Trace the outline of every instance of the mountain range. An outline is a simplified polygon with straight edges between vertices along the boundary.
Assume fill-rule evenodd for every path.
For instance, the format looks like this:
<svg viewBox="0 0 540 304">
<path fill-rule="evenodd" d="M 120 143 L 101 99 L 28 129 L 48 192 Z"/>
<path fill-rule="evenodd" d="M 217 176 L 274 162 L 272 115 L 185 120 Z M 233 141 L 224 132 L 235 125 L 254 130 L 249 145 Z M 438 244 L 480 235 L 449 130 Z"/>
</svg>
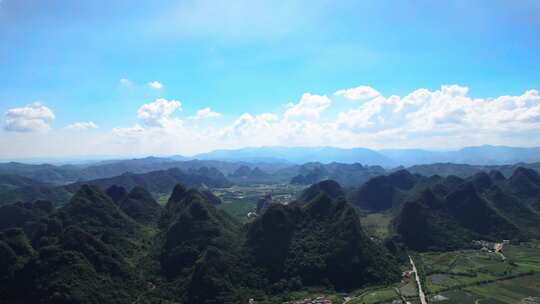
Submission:
<svg viewBox="0 0 540 304">
<path fill-rule="evenodd" d="M 443 177 L 436 175 L 429 177 L 413 174 L 404 169 L 390 174 L 376 177 L 347 193 L 348 200 L 357 207 L 368 212 L 389 213 L 393 217 L 391 228 L 397 239 L 409 248 L 420 250 L 444 250 L 470 247 L 473 240 L 485 239 L 494 241 L 506 239 L 518 241 L 540 237 L 540 175 L 532 169 L 518 167 L 508 179 L 499 171 L 481 172 L 465 179 L 454 176 Z"/>
<path fill-rule="evenodd" d="M 214 168 L 201 167 L 197 169 L 192 169 L 185 171 L 175 168 L 164 170 L 153 171 L 145 173 L 136 174 L 128 172 L 117 176 L 73 183 L 65 185 L 59 185 L 47 184 L 27 178 L 10 175 L 0 175 L 0 205 L 12 203 L 19 201 L 24 202 L 31 202 L 37 200 L 48 200 L 60 205 L 66 204 L 74 194 L 84 185 L 91 185 L 100 187 L 102 189 L 107 189 L 114 186 L 124 188 L 126 193 L 137 187 L 141 187 L 150 193 L 155 197 L 171 192 L 176 184 L 182 183 L 190 187 L 205 188 L 219 188 L 232 186 L 232 184 L 221 172 Z"/>
<path fill-rule="evenodd" d="M 348 290 L 366 286 L 396 282 L 400 280 L 400 269 L 396 257 L 382 244 L 372 241 L 363 231 L 357 212 L 342 196 L 330 197 L 324 191 L 303 195 L 308 200 L 299 205 L 273 204 L 251 223 L 243 225 L 216 207 L 198 189 L 189 189 L 178 183 L 174 188 L 165 207 L 158 205 L 143 188 L 135 187 L 129 192 L 117 187 L 104 192 L 96 186 L 82 185 L 67 205 L 57 208 L 53 202 L 41 201 L 0 206 L 0 298 L 11 303 L 164 303 L 177 302 L 189 304 L 210 303 L 246 303 L 252 298 L 264 303 L 276 303 L 280 295 L 306 288 L 324 286 L 331 289 Z"/>
<path fill-rule="evenodd" d="M 540 148 L 536 147 L 531 148 L 482 145 L 484 146 L 467 147 L 452 151 L 443 151 L 416 149 L 387 149 L 375 150 L 364 148 L 352 148 L 348 149 L 331 147 L 272 147 L 246 148 L 231 150 L 218 150 L 193 156 L 194 159 L 213 160 L 280 163 L 287 162 L 298 164 L 313 162 L 328 163 L 334 162 L 343 163 L 360 163 L 364 165 L 378 165 L 388 168 L 400 166 L 410 166 L 420 164 L 445 163 L 453 163 L 477 165 L 501 165 L 505 164 L 540 162 Z"/>
<path fill-rule="evenodd" d="M 347 291 L 374 285 L 383 285 L 399 281 L 407 250 L 424 251 L 441 251 L 470 248 L 475 240 L 519 242 L 540 237 L 540 176 L 536 164 L 520 165 L 464 165 L 444 163 L 385 170 L 382 166 L 336 163 L 317 163 L 277 165 L 270 170 L 262 162 L 256 165 L 218 160 L 179 161 L 150 158 L 97 164 L 98 168 L 121 168 L 131 163 L 140 170 L 175 164 L 185 166 L 138 173 L 126 172 L 119 175 L 59 185 L 12 174 L 0 176 L 0 192 L 12 199 L 0 198 L 0 298 L 15 303 L 129 303 L 138 302 L 221 303 L 247 303 L 252 297 L 263 303 L 279 303 L 280 295 L 313 288 Z M 231 186 L 234 182 L 257 183 L 262 180 L 291 182 L 307 186 L 298 196 L 285 203 L 275 202 L 269 192 L 257 202 L 257 214 L 244 222 L 220 209 L 221 201 L 211 190 Z M 27 175 L 40 176 L 76 169 L 85 172 L 115 172 L 122 169 L 104 169 L 70 166 L 33 166 L 8 164 Z M 363 215 L 376 213 L 389 218 L 388 235 L 380 238 L 367 233 L 362 225 Z M 169 193 L 166 204 L 158 204 L 156 196 Z M 201 166 L 210 163 L 229 169 L 227 175 L 217 168 Z M 421 175 L 437 171 L 442 175 Z"/>
</svg>

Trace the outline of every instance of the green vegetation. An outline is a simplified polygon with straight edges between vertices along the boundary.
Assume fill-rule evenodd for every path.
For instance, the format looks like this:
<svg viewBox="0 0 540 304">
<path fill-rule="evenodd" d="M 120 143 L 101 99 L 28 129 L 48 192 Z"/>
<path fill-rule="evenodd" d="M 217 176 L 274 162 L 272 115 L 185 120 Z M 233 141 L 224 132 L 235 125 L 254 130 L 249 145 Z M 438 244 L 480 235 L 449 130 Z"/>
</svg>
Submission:
<svg viewBox="0 0 540 304">
<path fill-rule="evenodd" d="M 439 301 L 443 303 L 519 303 L 529 297 L 540 297 L 540 287 L 538 279 L 540 275 L 540 246 L 536 243 L 532 242 L 518 245 L 505 245 L 503 251 L 505 259 L 498 253 L 475 250 L 466 250 L 441 253 L 422 253 L 419 260 L 425 272 L 426 292 L 432 297 L 437 295 L 448 299 Z"/>
<path fill-rule="evenodd" d="M 212 189 L 213 193 L 222 200 L 223 204 L 218 207 L 241 222 L 248 222 L 247 214 L 256 210 L 258 200 L 271 193 L 273 202 L 282 204 L 287 203 L 295 199 L 302 191 L 305 187 L 286 184 L 275 184 L 271 185 L 265 184 L 258 184 L 246 186 L 237 185 L 226 188 L 216 188 Z"/>
<path fill-rule="evenodd" d="M 113 178 L 95 180 L 91 186 L 78 184 L 56 188 L 77 191 L 66 205 L 45 201 L 0 206 L 0 298 L 15 302 L 84 303 L 247 303 L 251 297 L 259 303 L 275 304 L 297 299 L 324 296 L 340 304 L 346 296 L 350 303 L 388 303 L 403 298 L 417 304 L 417 292 L 414 277 L 399 282 L 401 272 L 408 269 L 407 254 L 413 255 L 426 293 L 443 303 L 512 303 L 537 294 L 539 286 L 532 281 L 540 272 L 540 244 L 529 241 L 539 235 L 540 214 L 536 210 L 540 188 L 540 177 L 533 170 L 519 169 L 508 180 L 498 172 L 480 173 L 466 179 L 455 177 L 423 177 L 401 170 L 373 179 L 350 192 L 334 181 L 326 180 L 307 187 L 287 184 L 253 184 L 253 179 L 269 177 L 256 168 L 240 167 L 233 175 L 246 183 L 231 186 L 221 173 L 211 169 L 194 169 L 186 173 L 177 169 L 139 174 L 126 174 Z M 500 253 L 487 252 L 494 244 L 481 243 L 487 250 L 473 249 L 473 240 L 500 242 L 504 239 L 511 240 Z M 31 180 L 8 177 L 2 187 L 11 191 L 28 187 Z M 189 189 L 174 182 L 183 179 L 200 189 Z M 303 169 L 315 169 L 320 167 L 312 164 Z M 97 186 L 110 186 L 104 193 Z M 248 219 L 247 214 L 254 211 L 258 213 Z M 167 192 L 175 184 L 172 195 Z"/>
<path fill-rule="evenodd" d="M 243 200 L 235 201 L 236 202 L 225 203 L 219 206 L 219 208 L 242 222 L 247 222 L 248 220 L 247 213 L 256 211 L 256 206 L 254 203 Z"/>
<path fill-rule="evenodd" d="M 357 292 L 353 299 L 347 303 L 354 304 L 370 304 L 390 302 L 393 300 L 400 299 L 399 295 L 396 290 L 396 287 L 390 286 L 386 287 L 376 288 L 371 289 L 361 292 Z"/>
<path fill-rule="evenodd" d="M 49 202 L 22 203 L 0 207 L 0 215 L 4 217 L 0 229 L 0 296 L 10 302 L 97 303 L 173 302 L 182 303 L 245 303 L 250 298 L 255 298 L 261 303 L 279 303 L 309 294 L 315 290 L 323 291 L 337 302 L 342 297 L 332 290 L 350 290 L 375 284 L 391 284 L 399 280 L 399 267 L 395 258 L 382 246 L 371 241 L 362 230 L 357 212 L 340 196 L 336 198 L 327 197 L 323 183 L 318 194 L 305 192 L 302 196 L 311 200 L 289 205 L 273 204 L 250 224 L 244 225 L 222 210 L 220 200 L 206 190 L 187 189 L 178 184 L 163 209 L 144 188 L 135 187 L 129 192 L 118 186 L 107 189 L 106 193 L 94 186 L 83 185 L 67 205 L 57 209 Z M 280 198 L 293 196 L 290 190 L 298 187 L 273 187 L 275 195 Z M 258 193 L 270 190 L 261 186 Z"/>
<path fill-rule="evenodd" d="M 392 231 L 391 224 L 392 218 L 392 214 L 387 212 L 388 213 L 369 213 L 365 215 L 361 216 L 361 222 L 363 227 L 368 235 L 375 237 L 382 240 L 390 236 Z"/>
<path fill-rule="evenodd" d="M 411 174 L 405 170 L 400 170 L 388 175 L 373 178 L 361 186 L 347 193 L 348 199 L 361 210 L 363 223 L 370 235 L 380 238 L 391 237 L 393 241 L 414 250 L 425 251 L 440 251 L 470 248 L 473 240 L 503 241 L 503 239 L 521 241 L 540 237 L 540 213 L 537 208 L 540 204 L 540 177 L 536 171 L 519 167 L 508 180 L 499 172 L 493 171 L 488 174 L 481 172 L 465 180 L 454 176 L 444 178 L 439 176 L 425 177 Z"/>
</svg>

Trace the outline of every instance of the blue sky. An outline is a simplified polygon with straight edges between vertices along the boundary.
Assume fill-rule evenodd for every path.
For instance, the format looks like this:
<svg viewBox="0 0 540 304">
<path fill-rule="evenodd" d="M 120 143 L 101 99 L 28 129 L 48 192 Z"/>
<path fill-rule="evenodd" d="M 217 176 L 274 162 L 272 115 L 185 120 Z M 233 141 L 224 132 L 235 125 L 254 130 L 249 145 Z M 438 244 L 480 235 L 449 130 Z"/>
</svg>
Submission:
<svg viewBox="0 0 540 304">
<path fill-rule="evenodd" d="M 260 145 L 334 145 L 339 146 L 453 148 L 470 144 L 540 145 L 530 138 L 538 133 L 538 95 L 525 92 L 540 89 L 540 3 L 535 1 L 320 1 L 101 1 L 51 1 L 1 0 L 0 8 L 0 113 L 4 113 L 0 143 L 11 148 L 0 150 L 0 158 L 105 154 L 190 154 L 220 148 Z M 406 102 L 406 96 L 425 88 L 433 97 L 398 117 L 390 114 L 414 102 Z M 334 92 L 361 86 L 377 90 L 373 100 Z M 465 96 L 442 90 L 442 85 L 457 85 L 468 88 Z M 153 104 L 153 122 L 140 117 L 141 107 Z M 477 125 L 473 119 L 493 120 L 494 125 Z M 337 135 L 324 133 L 330 129 L 339 134 L 340 141 L 327 141 Z M 149 82 L 160 82 L 161 88 L 150 88 Z M 295 105 L 297 115 L 286 114 Z M 382 109 L 394 100 L 393 109 Z M 210 107 L 198 117 L 196 112 Z M 499 100 L 510 95 L 513 100 Z M 452 107 L 452 113 L 442 113 Z"/>
</svg>

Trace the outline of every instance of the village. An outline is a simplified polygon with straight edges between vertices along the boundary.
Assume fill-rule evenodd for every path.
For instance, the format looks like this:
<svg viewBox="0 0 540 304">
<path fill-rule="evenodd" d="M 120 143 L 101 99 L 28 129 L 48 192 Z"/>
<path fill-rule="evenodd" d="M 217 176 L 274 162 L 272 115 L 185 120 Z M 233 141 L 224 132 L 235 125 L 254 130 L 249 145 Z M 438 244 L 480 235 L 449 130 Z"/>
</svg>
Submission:
<svg viewBox="0 0 540 304">
<path fill-rule="evenodd" d="M 318 296 L 320 297 L 312 298 L 308 298 L 300 300 L 290 301 L 282 303 L 284 304 L 333 304 L 332 300 L 322 296 Z M 250 299 L 248 303 L 249 304 L 254 304 L 258 303 L 253 299 Z"/>
<path fill-rule="evenodd" d="M 318 298 L 310 299 L 306 299 L 289 302 L 283 303 L 286 304 L 331 304 L 333 303 L 331 300 L 324 297 L 316 297 Z"/>
</svg>

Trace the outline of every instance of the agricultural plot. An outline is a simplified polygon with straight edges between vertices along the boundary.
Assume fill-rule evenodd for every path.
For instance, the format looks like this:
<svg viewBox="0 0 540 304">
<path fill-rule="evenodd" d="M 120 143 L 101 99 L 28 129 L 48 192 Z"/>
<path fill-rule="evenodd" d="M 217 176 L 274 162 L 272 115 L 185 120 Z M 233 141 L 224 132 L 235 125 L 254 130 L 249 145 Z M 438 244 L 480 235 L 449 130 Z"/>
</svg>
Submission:
<svg viewBox="0 0 540 304">
<path fill-rule="evenodd" d="M 368 235 L 381 239 L 388 237 L 390 233 L 390 226 L 393 215 L 389 213 L 370 213 L 364 216 L 361 216 L 361 222 L 362 226 Z"/>
<path fill-rule="evenodd" d="M 390 302 L 390 304 L 393 300 L 397 300 L 400 298 L 395 288 L 390 286 L 389 287 L 371 288 L 367 290 L 361 291 L 357 291 L 353 296 L 352 300 L 349 301 L 348 304 L 370 304 Z"/>
<path fill-rule="evenodd" d="M 426 287 L 432 302 L 443 303 L 509 303 L 540 304 L 540 247 L 534 243 L 505 246 L 503 252 L 505 260 L 499 254 L 475 250 L 471 250 L 442 253 L 429 253 L 421 254 L 421 261 L 425 276 Z"/>
<path fill-rule="evenodd" d="M 304 188 L 303 186 L 298 186 L 286 184 L 274 184 L 270 185 L 263 184 L 259 185 L 255 185 L 243 186 L 237 185 L 227 188 L 220 188 L 212 189 L 212 192 L 222 200 L 223 204 L 218 207 L 243 222 L 247 220 L 247 214 L 256 210 L 257 201 L 266 195 L 271 194 L 273 202 L 278 203 L 285 204 L 293 201 Z"/>
</svg>

